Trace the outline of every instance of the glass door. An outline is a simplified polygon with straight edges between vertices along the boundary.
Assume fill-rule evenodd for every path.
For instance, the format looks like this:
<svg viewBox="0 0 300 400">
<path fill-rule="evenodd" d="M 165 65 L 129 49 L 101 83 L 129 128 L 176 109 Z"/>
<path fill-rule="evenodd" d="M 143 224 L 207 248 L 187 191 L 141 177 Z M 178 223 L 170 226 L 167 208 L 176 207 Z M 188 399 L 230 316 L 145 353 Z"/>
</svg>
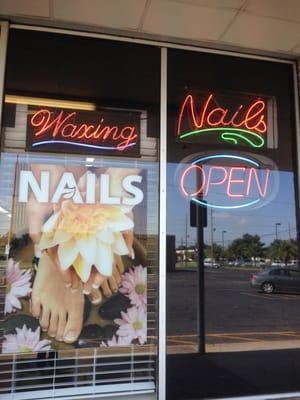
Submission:
<svg viewBox="0 0 300 400">
<path fill-rule="evenodd" d="M 298 282 L 298 207 L 296 151 L 293 94 L 293 71 L 291 65 L 244 58 L 170 50 L 168 58 L 168 130 L 167 211 L 167 340 L 168 362 L 167 390 L 169 399 L 221 397 L 281 392 L 293 370 L 281 374 L 276 382 L 262 379 L 257 365 L 262 363 L 265 370 L 275 374 L 274 358 L 286 353 L 287 349 L 299 349 L 299 322 L 297 317 L 300 300 Z"/>
</svg>

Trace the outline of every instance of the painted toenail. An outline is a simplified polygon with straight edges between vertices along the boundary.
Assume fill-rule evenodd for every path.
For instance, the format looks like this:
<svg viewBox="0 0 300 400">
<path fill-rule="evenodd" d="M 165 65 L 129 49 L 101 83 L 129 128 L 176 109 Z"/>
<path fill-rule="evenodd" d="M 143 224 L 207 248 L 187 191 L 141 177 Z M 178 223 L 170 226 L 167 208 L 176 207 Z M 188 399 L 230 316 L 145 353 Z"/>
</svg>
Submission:
<svg viewBox="0 0 300 400">
<path fill-rule="evenodd" d="M 85 289 L 83 290 L 83 294 L 88 295 L 90 294 L 90 291 Z"/>
<path fill-rule="evenodd" d="M 69 342 L 73 342 L 76 338 L 76 337 L 73 332 L 69 332 L 64 338 L 65 341 Z"/>
<path fill-rule="evenodd" d="M 92 284 L 92 287 L 95 289 L 99 289 L 100 285 L 101 284 L 97 284 L 96 283 Z"/>
<path fill-rule="evenodd" d="M 99 298 L 91 300 L 91 302 L 93 305 L 97 305 L 101 303 L 102 298 L 100 296 Z"/>
<path fill-rule="evenodd" d="M 135 258 L 135 253 L 132 247 L 131 252 L 131 257 L 133 261 Z"/>
</svg>

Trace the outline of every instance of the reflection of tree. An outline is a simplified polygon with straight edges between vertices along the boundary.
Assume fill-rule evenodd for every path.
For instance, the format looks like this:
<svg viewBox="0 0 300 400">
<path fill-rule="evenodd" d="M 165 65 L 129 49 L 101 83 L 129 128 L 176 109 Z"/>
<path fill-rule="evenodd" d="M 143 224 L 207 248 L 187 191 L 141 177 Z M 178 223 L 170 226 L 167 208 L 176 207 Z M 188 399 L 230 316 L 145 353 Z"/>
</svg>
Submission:
<svg viewBox="0 0 300 400">
<path fill-rule="evenodd" d="M 218 245 L 217 243 L 213 243 L 213 251 L 211 250 L 211 246 L 209 246 L 205 245 L 204 250 L 204 254 L 206 258 L 210 258 L 211 256 L 212 253 L 214 257 L 214 259 L 219 260 L 222 256 L 223 258 L 224 254 L 222 246 Z"/>
<path fill-rule="evenodd" d="M 269 255 L 272 259 L 276 259 L 282 261 L 286 264 L 292 259 L 293 259 L 298 256 L 297 255 L 297 245 L 295 240 L 276 240 L 271 243 L 271 244 L 268 251 Z"/>
<path fill-rule="evenodd" d="M 261 257 L 265 255 L 265 250 L 264 243 L 262 243 L 260 237 L 257 235 L 243 234 L 242 238 L 238 238 L 234 240 L 228 248 L 228 256 L 233 258 L 240 259 L 249 259 L 254 258 L 254 263 L 256 263 L 256 257 Z"/>
</svg>

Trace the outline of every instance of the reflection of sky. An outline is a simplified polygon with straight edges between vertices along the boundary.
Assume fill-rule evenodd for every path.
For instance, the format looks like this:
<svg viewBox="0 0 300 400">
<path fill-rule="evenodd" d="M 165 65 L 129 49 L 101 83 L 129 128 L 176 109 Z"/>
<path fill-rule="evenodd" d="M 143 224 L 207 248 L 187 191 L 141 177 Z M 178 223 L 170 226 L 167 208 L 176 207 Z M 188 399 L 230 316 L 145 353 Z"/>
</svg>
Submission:
<svg viewBox="0 0 300 400">
<path fill-rule="evenodd" d="M 279 174 L 279 188 L 276 196 L 267 204 L 260 208 L 246 208 L 238 210 L 213 210 L 214 241 L 222 245 L 222 231 L 226 230 L 224 234 L 225 244 L 229 243 L 234 239 L 241 236 L 245 233 L 256 234 L 260 235 L 264 243 L 268 244 L 275 239 L 275 223 L 281 223 L 278 227 L 278 239 L 296 238 L 296 223 L 294 190 L 293 173 L 282 171 Z M 196 242 L 196 229 L 189 226 L 189 202 L 181 193 L 179 187 L 179 175 L 174 175 L 178 164 L 168 164 L 167 223 L 167 234 L 175 234 L 177 245 L 186 240 L 186 224 L 187 226 L 187 241 L 189 245 Z M 157 233 L 157 208 L 158 172 L 156 163 L 136 162 L 135 167 L 147 170 L 147 206 L 148 222 L 147 233 Z M 14 176 L 14 167 L 17 155 L 11 154 L 2 154 L 0 177 L 1 183 L 0 206 L 10 213 L 12 209 L 12 199 Z M 26 164 L 31 161 L 46 163 L 61 163 L 64 157 L 47 156 L 32 156 L 30 161 L 26 155 L 19 157 L 19 162 Z M 132 160 L 121 161 L 103 160 L 97 167 L 120 166 L 127 168 L 132 166 Z M 7 214 L 0 212 L 0 236 L 8 231 L 10 224 L 10 220 Z M 211 211 L 208 209 L 208 226 L 204 231 L 206 243 L 210 243 L 211 225 Z M 221 187 L 215 186 L 210 195 L 210 200 L 215 198 L 220 200 L 223 195 Z M 65 162 L 80 165 L 85 164 L 85 158 L 69 156 Z M 273 193 L 276 188 L 276 183 L 271 175 L 269 186 Z M 226 199 L 223 204 L 227 204 L 231 200 Z M 139 230 L 138 222 L 135 229 Z M 188 224 L 185 223 L 188 216 Z M 251 192 L 251 196 L 256 194 Z M 273 196 L 269 191 L 269 196 Z M 238 189 L 238 185 L 234 187 Z"/>
<path fill-rule="evenodd" d="M 253 234 L 258 234 L 267 245 L 275 239 L 275 223 L 282 224 L 277 227 L 279 239 L 296 238 L 296 226 L 295 205 L 293 173 L 282 171 L 277 174 L 270 175 L 269 187 L 270 189 L 265 199 L 270 201 L 259 208 L 247 208 L 231 210 L 213 209 L 208 209 L 208 227 L 204 229 L 205 242 L 209 244 L 211 240 L 211 214 L 213 219 L 214 234 L 214 241 L 222 245 L 222 231 L 226 231 L 224 234 L 224 239 L 225 245 L 229 244 L 232 240 L 246 233 Z M 196 242 L 196 229 L 189 226 L 189 201 L 181 192 L 179 188 L 179 182 L 180 174 L 176 174 L 176 169 L 178 165 L 169 163 L 168 166 L 168 189 L 167 230 L 168 234 L 176 234 L 176 244 L 185 244 L 186 238 L 186 219 L 188 215 L 187 232 L 187 241 L 190 246 Z M 211 190 L 207 199 L 211 202 L 220 202 L 222 199 L 224 205 L 230 205 L 235 199 L 224 198 L 223 187 L 215 185 Z M 191 180 L 187 184 L 190 189 L 194 189 L 195 187 Z M 255 197 L 254 186 L 249 196 Z M 234 189 L 243 189 L 237 184 Z M 194 183 L 196 178 L 190 177 Z"/>
</svg>

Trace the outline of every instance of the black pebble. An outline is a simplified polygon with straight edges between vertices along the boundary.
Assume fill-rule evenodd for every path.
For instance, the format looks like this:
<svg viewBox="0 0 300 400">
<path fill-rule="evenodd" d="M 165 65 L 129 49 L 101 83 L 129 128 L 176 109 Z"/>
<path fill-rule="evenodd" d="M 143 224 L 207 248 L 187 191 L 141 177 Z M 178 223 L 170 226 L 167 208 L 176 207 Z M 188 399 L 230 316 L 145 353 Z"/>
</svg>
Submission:
<svg viewBox="0 0 300 400">
<path fill-rule="evenodd" d="M 77 348 L 94 347 L 98 347 L 100 343 L 104 340 L 105 340 L 105 332 L 104 328 L 100 327 L 99 325 L 93 324 L 89 324 L 83 328 L 79 338 L 75 345 Z"/>
<path fill-rule="evenodd" d="M 121 316 L 121 311 L 122 311 L 126 312 L 129 307 L 130 309 L 131 304 L 129 298 L 120 293 L 117 293 L 110 298 L 99 308 L 98 312 L 100 316 L 104 319 L 110 320 L 114 320 L 116 318 L 120 318 Z"/>
<path fill-rule="evenodd" d="M 32 331 L 35 331 L 39 326 L 39 321 L 35 318 L 29 315 L 23 314 L 14 314 L 9 317 L 4 321 L 3 326 L 4 334 L 16 334 L 16 330 L 14 329 L 18 328 L 22 329 L 24 324 L 29 329 L 30 327 Z"/>
<path fill-rule="evenodd" d="M 118 326 L 114 325 L 108 325 L 103 328 L 104 330 L 104 335 L 106 339 L 111 340 L 112 338 L 115 334 L 118 329 Z"/>
<path fill-rule="evenodd" d="M 88 296 L 83 296 L 85 297 L 84 301 L 84 305 L 83 318 L 84 322 L 86 321 L 90 313 L 91 308 L 91 304 L 88 298 L 86 297 Z"/>
</svg>

